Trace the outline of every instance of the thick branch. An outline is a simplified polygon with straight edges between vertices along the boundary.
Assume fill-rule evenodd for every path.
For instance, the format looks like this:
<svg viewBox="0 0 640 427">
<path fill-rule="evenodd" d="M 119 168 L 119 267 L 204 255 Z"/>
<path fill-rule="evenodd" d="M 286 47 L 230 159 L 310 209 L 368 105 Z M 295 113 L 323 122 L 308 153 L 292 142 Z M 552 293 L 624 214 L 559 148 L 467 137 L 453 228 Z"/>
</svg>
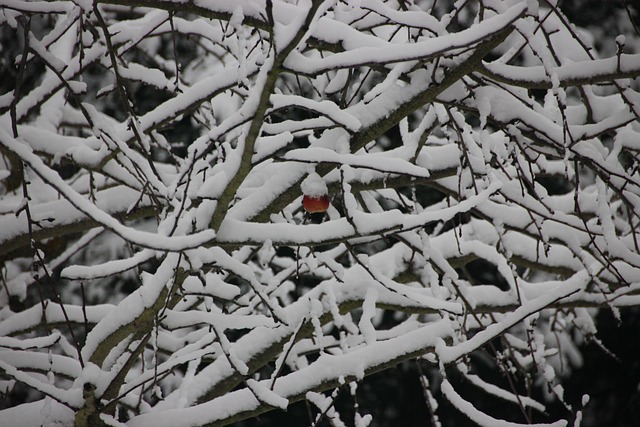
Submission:
<svg viewBox="0 0 640 427">
<path fill-rule="evenodd" d="M 493 49 L 503 42 L 512 31 L 512 27 L 507 27 L 497 32 L 494 36 L 479 44 L 473 54 L 457 66 L 446 71 L 443 79 L 440 83 L 430 86 L 419 92 L 415 96 L 400 103 L 390 114 L 380 117 L 371 125 L 353 134 L 350 143 L 352 153 L 356 152 L 370 142 L 378 138 L 395 126 L 403 119 L 415 111 L 427 104 L 434 101 L 440 94 L 457 82 L 464 76 L 472 72 L 476 71 L 483 58 Z M 250 220 L 264 222 L 268 221 L 270 214 L 281 210 L 301 194 L 299 188 L 300 181 L 289 188 Z M 335 168 L 335 165 L 321 165 L 317 170 L 322 176 Z"/>
<path fill-rule="evenodd" d="M 551 89 L 553 85 L 549 77 L 550 72 L 558 77 L 559 87 L 565 87 L 613 83 L 617 79 L 637 78 L 640 74 L 640 55 L 619 55 L 621 56 L 598 60 L 589 61 L 588 65 L 579 62 L 566 65 L 547 71 L 542 66 L 536 67 L 521 67 L 502 64 L 484 64 L 478 69 L 479 73 L 495 81 L 513 86 L 529 89 Z"/>
<path fill-rule="evenodd" d="M 210 223 L 210 228 L 218 230 L 235 195 L 237 190 L 252 169 L 252 160 L 254 152 L 255 143 L 259 136 L 269 104 L 270 97 L 274 90 L 284 62 L 288 56 L 300 42 L 308 30 L 322 1 L 323 0 L 314 0 L 308 12 L 304 22 L 286 46 L 281 47 L 273 44 L 272 49 L 277 50 L 271 68 L 267 74 L 257 105 L 253 113 L 249 129 L 244 139 L 244 144 L 239 165 L 235 174 L 230 180 L 219 199 L 214 213 Z"/>
</svg>

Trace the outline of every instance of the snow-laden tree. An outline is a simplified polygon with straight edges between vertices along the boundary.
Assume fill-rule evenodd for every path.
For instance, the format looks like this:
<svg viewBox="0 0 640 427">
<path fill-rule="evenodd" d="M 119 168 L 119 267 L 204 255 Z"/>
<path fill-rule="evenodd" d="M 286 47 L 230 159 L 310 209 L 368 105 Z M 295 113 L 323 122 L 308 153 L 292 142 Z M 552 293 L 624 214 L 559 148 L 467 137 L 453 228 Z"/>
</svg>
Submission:
<svg viewBox="0 0 640 427">
<path fill-rule="evenodd" d="M 434 425 L 439 425 L 437 405 L 447 401 L 479 426 L 511 426 L 536 422 L 557 427 L 580 419 L 583 402 L 568 402 L 565 419 L 548 418 L 541 395 L 564 402 L 561 374 L 580 364 L 580 342 L 597 339 L 596 312 L 640 305 L 640 146 L 639 43 L 624 9 L 616 12 L 622 36 L 576 28 L 554 1 L 304 0 L 173 1 L 169 0 L 41 1 L 0 0 L 2 67 L 0 103 L 0 257 L 2 261 L 0 300 L 0 391 L 9 402 L 0 413 L 0 425 L 153 426 L 226 425 L 307 400 L 313 425 L 328 417 L 332 425 L 371 425 L 371 416 L 355 406 L 348 418 L 333 404 L 338 393 L 351 394 L 356 403 L 362 378 L 404 363 L 417 367 Z M 513 418 L 500 420 L 461 390 L 467 384 L 519 410 Z M 305 213 L 303 196 L 321 201 L 326 186 L 331 201 L 326 213 Z M 486 372 L 494 370 L 507 381 L 490 383 Z"/>
</svg>

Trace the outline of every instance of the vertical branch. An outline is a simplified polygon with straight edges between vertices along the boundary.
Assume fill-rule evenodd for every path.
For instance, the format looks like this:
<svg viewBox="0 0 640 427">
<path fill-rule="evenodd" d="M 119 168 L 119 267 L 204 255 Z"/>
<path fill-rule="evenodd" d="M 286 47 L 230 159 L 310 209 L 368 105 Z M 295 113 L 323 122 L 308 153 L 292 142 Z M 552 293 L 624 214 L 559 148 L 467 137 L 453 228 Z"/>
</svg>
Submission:
<svg viewBox="0 0 640 427">
<path fill-rule="evenodd" d="M 31 17 L 30 15 L 25 15 L 18 21 L 22 23 L 23 29 L 23 44 L 24 42 L 23 50 L 18 68 L 13 97 L 10 106 L 10 113 L 12 129 L 14 138 L 18 138 L 18 131 L 17 127 L 18 123 L 17 112 L 17 104 L 21 97 L 21 91 L 24 78 L 24 73 L 26 66 L 29 50 L 29 37 L 30 33 Z"/>
<path fill-rule="evenodd" d="M 236 170 L 219 199 L 210 223 L 210 228 L 218 230 L 235 195 L 237 190 L 252 169 L 252 159 L 256 142 L 259 137 L 269 103 L 270 96 L 276 86 L 283 64 L 290 53 L 296 48 L 307 32 L 323 0 L 313 0 L 312 4 L 303 23 L 287 45 L 277 49 L 272 39 L 272 45 L 274 58 L 261 89 L 257 105 L 253 111 L 253 114 L 247 134 L 244 139 L 240 161 Z"/>
</svg>

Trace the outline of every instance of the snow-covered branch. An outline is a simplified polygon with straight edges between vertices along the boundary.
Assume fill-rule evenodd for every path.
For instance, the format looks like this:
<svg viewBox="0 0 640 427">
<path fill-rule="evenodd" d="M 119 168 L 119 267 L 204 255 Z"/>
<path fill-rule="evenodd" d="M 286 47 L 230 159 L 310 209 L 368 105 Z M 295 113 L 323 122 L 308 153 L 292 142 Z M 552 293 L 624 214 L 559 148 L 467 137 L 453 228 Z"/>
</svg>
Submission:
<svg viewBox="0 0 640 427">
<path fill-rule="evenodd" d="M 579 425 L 587 399 L 574 401 L 579 392 L 564 393 L 563 376 L 580 365 L 586 342 L 601 342 L 598 326 L 604 312 L 619 317 L 640 307 L 640 97 L 638 89 L 640 39 L 631 21 L 635 6 L 620 9 L 599 26 L 581 23 L 567 3 L 524 1 L 437 2 L 429 0 L 214 0 L 205 2 L 147 1 L 0 0 L 0 242 L 0 419 L 19 425 L 224 425 L 286 409 L 293 423 L 319 425 L 326 416 L 336 425 L 404 424 L 368 401 L 383 380 L 385 389 L 408 390 L 408 380 L 421 387 L 435 426 L 456 410 L 478 425 Z M 514 407 L 503 412 L 475 403 L 477 393 Z M 314 403 L 309 421 L 297 420 L 297 401 Z M 541 398 L 546 394 L 571 410 L 559 412 Z M 403 397 L 385 392 L 390 406 Z"/>
</svg>

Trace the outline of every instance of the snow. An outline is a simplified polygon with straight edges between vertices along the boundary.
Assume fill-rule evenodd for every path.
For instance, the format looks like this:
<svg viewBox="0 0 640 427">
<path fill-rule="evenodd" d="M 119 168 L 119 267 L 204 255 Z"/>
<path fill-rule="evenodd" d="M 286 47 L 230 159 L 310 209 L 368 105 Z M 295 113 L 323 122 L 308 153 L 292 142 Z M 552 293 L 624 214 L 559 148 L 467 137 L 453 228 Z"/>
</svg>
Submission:
<svg viewBox="0 0 640 427">
<path fill-rule="evenodd" d="M 42 305 L 35 305 L 25 310 L 15 313 L 11 313 L 11 316 L 3 315 L 0 324 L 0 336 L 6 336 L 29 331 L 39 325 L 44 316 L 49 323 L 64 323 L 66 319 L 60 305 L 51 302 L 47 300 L 46 308 L 43 314 Z M 93 324 L 97 323 L 105 317 L 110 311 L 114 309 L 114 305 L 108 304 L 95 304 L 86 314 L 87 323 Z M 85 315 L 83 312 L 82 307 L 74 305 L 65 305 L 64 308 L 69 319 L 75 322 L 84 323 Z"/>
<path fill-rule="evenodd" d="M 257 381 L 250 379 L 247 380 L 247 385 L 252 392 L 257 397 L 259 401 L 283 410 L 287 410 L 286 409 L 289 403 L 287 399 L 280 396 L 272 391 L 263 384 Z"/>
<path fill-rule="evenodd" d="M 10 337 L 0 337 L 0 347 L 18 349 L 43 348 L 49 347 L 56 343 L 60 338 L 60 333 L 52 333 L 51 335 L 44 337 L 33 338 L 22 340 Z"/>
<path fill-rule="evenodd" d="M 307 176 L 302 182 L 300 186 L 301 190 L 303 194 L 310 197 L 317 198 L 328 194 L 328 190 L 326 185 L 323 179 L 315 172 L 310 172 Z"/>
<path fill-rule="evenodd" d="M 582 80 L 595 79 L 601 76 L 606 76 L 619 72 L 632 74 L 637 73 L 640 68 L 640 55 L 636 54 L 622 54 L 619 58 L 615 57 L 603 59 L 589 60 L 586 67 L 587 61 L 577 61 L 546 69 L 542 66 L 532 67 L 520 67 L 497 62 L 485 63 L 484 66 L 490 71 L 498 75 L 517 80 L 522 80 L 535 85 L 543 85 L 549 82 L 549 74 L 556 76 L 559 82 L 568 82 L 574 80 Z"/>
<path fill-rule="evenodd" d="M 91 382 L 102 405 L 115 398 L 116 415 L 99 415 L 107 425 L 181 426 L 228 422 L 308 398 L 337 425 L 344 424 L 328 390 L 347 383 L 355 401 L 361 396 L 354 381 L 410 359 L 442 368 L 429 371 L 442 386 L 442 395 L 478 426 L 521 426 L 483 413 L 457 391 L 447 374 L 455 368 L 488 397 L 544 412 L 542 403 L 484 381 L 471 354 L 501 336 L 524 374 L 535 367 L 556 398 L 564 398 L 558 363 L 574 366 L 582 361 L 578 343 L 597 334 L 597 307 L 619 310 L 640 305 L 640 264 L 638 229 L 640 182 L 637 171 L 640 54 L 638 36 L 630 32 L 590 45 L 591 33 L 566 22 L 567 18 L 533 1 L 486 1 L 481 13 L 463 1 L 428 11 L 420 2 L 346 1 L 168 1 L 120 14 L 118 4 L 102 10 L 117 60 L 117 80 L 102 30 L 93 34 L 86 25 L 95 12 L 89 0 L 76 3 L 6 0 L 0 18 L 9 33 L 19 37 L 24 15 L 45 15 L 27 36 L 30 48 L 26 65 L 38 83 L 0 94 L 0 250 L 4 263 L 0 306 L 0 389 L 9 391 L 18 382 L 40 393 L 31 403 L 0 411 L 0 424 L 73 425 L 74 411 L 84 405 L 83 385 Z M 300 196 L 327 196 L 333 200 L 320 224 L 305 215 Z M 375 425 L 377 421 L 355 409 L 354 425 Z M 51 281 L 51 300 L 38 301 L 38 287 Z M 6 48 L 9 63 L 19 66 L 22 52 Z M 510 31 L 510 36 L 495 46 L 486 41 Z M 476 52 L 493 46 L 484 63 Z M 439 402 L 425 390 L 431 408 Z M 31 64 L 45 61 L 43 73 Z M 126 409 L 128 422 L 116 421 Z M 478 273 L 469 263 L 487 266 Z M 563 420 L 537 425 L 567 425 Z"/>
<path fill-rule="evenodd" d="M 74 411 L 70 408 L 50 398 L 45 398 L 37 401 L 26 403 L 2 410 L 2 418 L 0 421 L 1 425 L 6 426 L 33 425 L 31 426 L 48 425 L 53 426 L 58 425 L 65 426 L 69 426 L 73 425 L 75 416 Z M 44 410 L 45 406 L 48 408 L 46 412 Z"/>
<path fill-rule="evenodd" d="M 62 390 L 51 384 L 45 383 L 30 375 L 17 369 L 13 366 L 0 359 L 0 368 L 5 374 L 34 389 L 39 391 L 61 403 L 72 408 L 80 408 L 83 402 L 81 389 Z"/>
<path fill-rule="evenodd" d="M 551 423 L 546 423 L 542 424 L 538 423 L 530 424 L 525 424 L 510 422 L 494 418 L 478 410 L 469 402 L 463 399 L 455 390 L 449 381 L 445 379 L 441 385 L 441 389 L 444 395 L 460 412 L 464 414 L 475 424 L 484 427 L 518 427 L 528 425 L 526 426 L 545 427 L 562 427 L 567 425 L 567 421 L 562 420 Z"/>
<path fill-rule="evenodd" d="M 16 350 L 12 349 L 8 351 L 4 350 L 0 351 L 0 360 L 16 368 L 32 372 L 36 371 L 45 372 L 50 372 L 70 378 L 74 378 L 79 376 L 81 372 L 81 367 L 77 360 L 70 357 L 54 354 L 50 355 L 45 353 L 38 353 L 26 350 Z"/>
<path fill-rule="evenodd" d="M 401 11 L 393 9 L 382 3 L 374 0 L 363 0 L 359 6 L 365 10 L 371 10 L 395 22 L 411 27 L 428 29 L 432 32 L 439 35 L 446 32 L 444 25 L 434 17 L 430 15 L 426 15 L 418 11 Z"/>
<path fill-rule="evenodd" d="M 162 321 L 163 325 L 170 329 L 184 328 L 198 324 L 207 324 L 214 325 L 222 330 L 227 329 L 251 329 L 259 326 L 270 327 L 274 326 L 273 320 L 264 316 L 239 316 L 227 315 L 220 313 L 210 313 L 199 311 L 185 312 L 187 311 L 167 311 Z"/>
<path fill-rule="evenodd" d="M 375 305 L 378 295 L 377 291 L 374 288 L 370 288 L 367 292 L 362 306 L 363 312 L 358 325 L 359 328 L 363 334 L 366 344 L 373 344 L 376 340 L 376 331 L 371 321 L 375 315 Z"/>
<path fill-rule="evenodd" d="M 76 192 L 55 173 L 48 168 L 28 147 L 13 140 L 4 130 L 0 129 L 0 142 L 13 152 L 18 155 L 46 181 L 64 195 L 75 208 L 112 231 L 132 242 L 145 247 L 176 251 L 199 246 L 215 237 L 215 232 L 211 230 L 205 230 L 197 234 L 190 236 L 160 237 L 154 233 L 144 232 L 124 226 L 114 218 L 100 209 Z"/>
<path fill-rule="evenodd" d="M 167 256 L 155 275 L 148 275 L 143 278 L 143 286 L 131 294 L 106 315 L 87 335 L 85 344 L 82 350 L 83 359 L 90 360 L 93 354 L 104 341 L 110 336 L 142 314 L 144 310 L 152 305 L 163 291 L 173 276 L 176 265 L 176 254 L 171 254 Z"/>
<path fill-rule="evenodd" d="M 545 406 L 538 402 L 528 396 L 516 395 L 492 384 L 486 382 L 476 375 L 470 374 L 466 374 L 464 377 L 476 386 L 481 388 L 485 391 L 506 401 L 517 404 L 521 404 L 525 407 L 529 407 L 543 413 L 545 412 Z"/>
<path fill-rule="evenodd" d="M 433 323 L 411 333 L 366 347 L 341 356 L 324 355 L 311 365 L 280 378 L 275 384 L 272 395 L 267 398 L 274 398 L 275 403 L 284 403 L 278 397 L 286 399 L 304 394 L 303 388 L 318 386 L 329 380 L 337 381 L 341 377 L 349 377 L 362 378 L 366 368 L 377 366 L 390 358 L 406 356 L 419 349 L 435 345 L 440 336 L 445 336 L 450 332 L 448 320 Z M 255 409 L 260 403 L 251 391 L 246 388 L 231 392 L 212 401 L 191 407 L 188 411 L 189 423 L 182 423 L 187 414 L 185 409 L 175 409 L 141 415 L 129 421 L 128 425 L 132 427 L 153 424 L 159 426 L 174 426 L 178 423 L 195 426 L 220 420 L 231 414 Z"/>
<path fill-rule="evenodd" d="M 357 231 L 346 217 L 319 224 L 313 224 L 299 225 L 282 223 L 265 225 L 254 223 L 239 221 L 229 218 L 224 220 L 217 235 L 218 241 L 232 242 L 249 241 L 262 243 L 269 239 L 276 244 L 317 243 L 328 242 L 349 237 L 372 235 L 380 233 L 410 229 L 423 226 L 431 222 L 441 221 L 449 219 L 458 213 L 467 211 L 483 203 L 495 192 L 500 188 L 501 183 L 496 181 L 480 193 L 465 200 L 454 206 L 436 211 L 425 211 L 417 215 L 403 215 L 397 210 L 376 214 L 369 214 L 359 211 L 353 218 L 353 224 L 357 226 Z M 312 187 L 309 191 L 315 191 L 318 187 Z"/>
<path fill-rule="evenodd" d="M 284 148 L 293 141 L 293 134 L 289 131 L 284 131 L 286 132 L 277 133 L 277 135 L 261 137 L 257 139 L 255 153 L 253 159 L 256 163 L 267 158 L 268 158 L 278 151 Z"/>
<path fill-rule="evenodd" d="M 493 338 L 525 318 L 539 311 L 553 303 L 574 293 L 583 290 L 589 282 L 589 275 L 585 272 L 578 272 L 570 279 L 556 287 L 549 292 L 529 301 L 506 316 L 498 323 L 494 323 L 476 334 L 468 340 L 453 346 L 445 346 L 443 341 L 440 342 L 436 349 L 439 358 L 442 363 L 450 363 L 455 361 L 464 355 L 469 353 L 473 350 L 479 348 Z"/>
<path fill-rule="evenodd" d="M 391 158 L 386 156 L 366 155 L 342 154 L 336 152 L 325 148 L 317 148 L 312 147 L 301 150 L 290 150 L 283 158 L 293 161 L 316 162 L 333 163 L 341 165 L 346 165 L 390 173 L 405 174 L 410 176 L 421 177 L 425 178 L 430 176 L 428 170 L 414 165 L 401 159 Z"/>
<path fill-rule="evenodd" d="M 273 109 L 290 108 L 298 107 L 307 110 L 309 110 L 326 117 L 335 123 L 339 124 L 351 131 L 358 131 L 361 125 L 358 119 L 350 114 L 348 111 L 342 110 L 334 103 L 329 101 L 316 102 L 312 100 L 299 96 L 272 94 L 270 100 Z"/>
<path fill-rule="evenodd" d="M 238 286 L 233 285 L 226 282 L 221 278 L 219 274 L 213 273 L 207 273 L 205 277 L 205 283 L 204 283 L 192 276 L 186 279 L 183 284 L 183 287 L 186 292 L 200 293 L 224 299 L 231 300 L 240 295 L 241 291 Z"/>
<path fill-rule="evenodd" d="M 289 56 L 285 62 L 286 67 L 300 73 L 307 74 L 317 74 L 330 70 L 353 67 L 362 64 L 385 64 L 420 59 L 425 59 L 449 51 L 464 47 L 479 41 L 509 25 L 524 12 L 527 6 L 521 3 L 513 6 L 503 13 L 482 21 L 471 28 L 452 34 L 448 34 L 410 45 L 394 45 L 392 49 L 381 49 L 377 47 L 364 47 L 351 49 L 347 52 L 334 54 L 325 58 L 310 58 L 296 52 Z"/>
<path fill-rule="evenodd" d="M 86 279 L 93 279 L 111 276 L 132 269 L 141 264 L 153 258 L 155 255 L 154 251 L 148 250 L 142 250 L 131 257 L 127 259 L 115 260 L 99 265 L 83 266 L 75 265 L 64 268 L 61 273 L 61 277 L 71 280 Z"/>
</svg>

